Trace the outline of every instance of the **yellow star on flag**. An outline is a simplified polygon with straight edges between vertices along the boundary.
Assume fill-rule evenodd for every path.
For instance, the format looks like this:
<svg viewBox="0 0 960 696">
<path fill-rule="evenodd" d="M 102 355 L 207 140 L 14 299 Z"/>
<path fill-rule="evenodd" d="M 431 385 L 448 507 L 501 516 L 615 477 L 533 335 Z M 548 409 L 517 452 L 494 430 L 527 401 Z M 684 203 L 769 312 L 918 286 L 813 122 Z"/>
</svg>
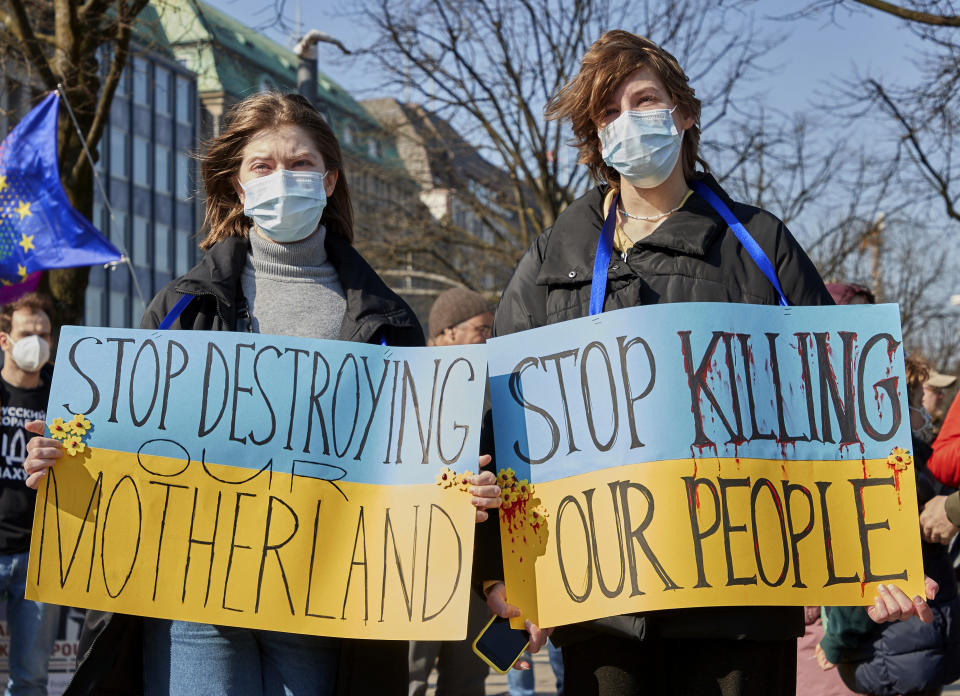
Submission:
<svg viewBox="0 0 960 696">
<path fill-rule="evenodd" d="M 20 219 L 21 221 L 26 217 L 31 215 L 30 207 L 32 203 L 24 201 L 20 201 L 16 208 L 16 212 L 20 215 Z"/>
<path fill-rule="evenodd" d="M 0 175 L 0 191 L 4 191 L 7 187 L 6 175 Z"/>
<path fill-rule="evenodd" d="M 27 235 L 24 233 L 22 233 L 22 239 L 18 243 L 24 250 L 24 252 L 28 252 L 35 248 L 33 240 L 35 235 Z"/>
<path fill-rule="evenodd" d="M 4 286 L 10 286 L 14 283 L 6 279 L 0 279 L 0 283 Z"/>
<path fill-rule="evenodd" d="M 18 264 L 18 275 L 22 278 L 26 278 L 27 274 L 27 270 L 26 270 L 25 266 Z"/>
</svg>

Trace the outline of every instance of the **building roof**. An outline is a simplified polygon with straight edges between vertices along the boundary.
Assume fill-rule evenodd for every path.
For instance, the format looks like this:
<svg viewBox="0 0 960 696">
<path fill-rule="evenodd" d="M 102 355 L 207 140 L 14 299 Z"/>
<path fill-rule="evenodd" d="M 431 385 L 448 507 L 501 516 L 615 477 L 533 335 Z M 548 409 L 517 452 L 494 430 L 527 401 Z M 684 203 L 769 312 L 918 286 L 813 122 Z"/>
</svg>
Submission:
<svg viewBox="0 0 960 696">
<path fill-rule="evenodd" d="M 480 183 L 493 190 L 501 188 L 505 171 L 489 162 L 451 126 L 449 122 L 420 104 L 412 103 L 402 103 L 392 98 L 362 100 L 362 105 L 375 117 L 394 138 L 399 155 L 410 176 L 424 188 L 460 188 L 467 182 Z"/>
<path fill-rule="evenodd" d="M 277 43 L 202 0 L 152 0 L 151 11 L 137 20 L 141 27 L 139 34 L 147 36 L 151 50 L 165 43 L 178 60 L 197 73 L 198 93 L 222 93 L 235 101 L 265 89 L 294 90 L 297 85 L 297 70 L 299 59 L 293 51 Z M 323 73 L 318 73 L 318 105 L 338 132 L 341 147 L 367 160 L 388 166 L 399 164 L 395 146 L 379 133 L 379 123 L 343 88 Z M 372 137 L 377 139 L 378 145 L 371 149 L 367 141 Z M 352 137 L 343 137 L 348 127 Z"/>
</svg>

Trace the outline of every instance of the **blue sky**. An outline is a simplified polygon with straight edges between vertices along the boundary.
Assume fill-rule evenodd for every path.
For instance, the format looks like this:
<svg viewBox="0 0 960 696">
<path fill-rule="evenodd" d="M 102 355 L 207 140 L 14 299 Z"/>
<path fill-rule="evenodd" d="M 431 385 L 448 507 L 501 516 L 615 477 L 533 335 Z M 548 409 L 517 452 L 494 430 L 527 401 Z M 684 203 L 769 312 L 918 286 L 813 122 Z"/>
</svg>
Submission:
<svg viewBox="0 0 960 696">
<path fill-rule="evenodd" d="M 899 21 L 881 12 L 865 10 L 855 12 L 839 11 L 834 18 L 824 15 L 811 19 L 779 21 L 772 18 L 795 10 L 806 3 L 801 1 L 762 0 L 754 6 L 758 32 L 786 34 L 787 38 L 762 61 L 769 73 L 756 84 L 757 91 L 763 94 L 765 106 L 788 113 L 811 108 L 829 108 L 829 86 L 839 78 L 865 72 L 875 75 L 893 76 L 900 80 L 910 80 L 916 72 L 910 61 L 917 54 L 920 43 Z M 363 43 L 363 28 L 343 11 L 343 2 L 301 1 L 301 19 L 304 29 L 316 28 L 338 37 L 349 47 Z M 374 83 L 350 58 L 341 56 L 336 48 L 320 44 L 320 66 L 329 76 L 361 97 L 372 96 L 362 91 Z M 253 26 L 268 22 L 273 15 L 273 3 L 266 4 L 259 0 L 206 0 L 212 4 Z M 286 16 L 292 26 L 295 22 L 298 0 L 286 0 Z M 268 29 L 267 34 L 279 42 L 292 45 L 292 38 Z"/>
</svg>

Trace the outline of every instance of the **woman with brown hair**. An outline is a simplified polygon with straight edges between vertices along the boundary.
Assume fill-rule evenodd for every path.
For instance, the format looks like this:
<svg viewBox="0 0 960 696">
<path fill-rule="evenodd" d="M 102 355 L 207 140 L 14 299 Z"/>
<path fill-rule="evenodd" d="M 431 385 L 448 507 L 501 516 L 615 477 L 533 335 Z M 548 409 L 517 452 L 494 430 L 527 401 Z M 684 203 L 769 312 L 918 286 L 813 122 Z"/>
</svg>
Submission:
<svg viewBox="0 0 960 696">
<path fill-rule="evenodd" d="M 140 328 L 241 331 L 407 346 L 423 346 L 424 338 L 417 319 L 405 302 L 389 289 L 354 248 L 351 201 L 339 145 L 330 126 L 310 103 L 299 95 L 264 93 L 244 99 L 225 116 L 223 128 L 201 157 L 201 173 L 206 194 L 205 257 L 197 266 L 164 287 L 148 306 Z M 405 693 L 407 685 L 407 643 L 398 641 L 359 641 L 111 614 L 89 611 L 80 642 L 81 661 L 67 694 L 110 693 L 191 696 Z M 27 459 L 28 485 L 35 487 L 61 454 L 57 441 L 37 437 Z M 487 518 L 484 509 L 499 504 L 499 489 L 491 472 L 472 478 L 478 521 Z"/>
<path fill-rule="evenodd" d="M 812 305 L 833 303 L 814 266 L 781 221 L 767 211 L 733 201 L 710 175 L 698 152 L 701 105 L 677 59 L 649 40 L 625 31 L 607 31 L 582 58 L 581 70 L 548 104 L 547 117 L 570 120 L 579 156 L 599 184 L 574 202 L 534 242 L 518 264 L 495 313 L 494 337 L 613 309 L 666 302 L 729 302 Z M 552 637 L 563 649 L 566 694 L 707 694 L 771 696 L 794 693 L 797 636 L 804 632 L 801 607 L 712 607 L 620 616 L 557 628 Z M 520 610 L 508 604 L 509 588 L 504 586 L 497 525 L 491 521 L 479 529 L 475 577 L 482 582 L 491 609 L 502 616 L 520 616 Z M 887 593 L 873 613 L 879 619 L 919 610 L 910 601 Z M 532 649 L 541 647 L 549 631 L 529 626 Z M 492 429 L 487 426 L 481 451 L 493 453 Z"/>
</svg>

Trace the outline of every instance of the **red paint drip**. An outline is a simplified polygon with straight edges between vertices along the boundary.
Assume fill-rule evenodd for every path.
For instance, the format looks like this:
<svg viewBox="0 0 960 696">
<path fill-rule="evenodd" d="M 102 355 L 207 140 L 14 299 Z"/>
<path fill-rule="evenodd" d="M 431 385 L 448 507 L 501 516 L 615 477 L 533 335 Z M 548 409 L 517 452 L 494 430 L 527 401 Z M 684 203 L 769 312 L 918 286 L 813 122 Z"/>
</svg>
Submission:
<svg viewBox="0 0 960 696">
<path fill-rule="evenodd" d="M 897 468 L 896 463 L 891 463 L 889 460 L 887 464 L 892 471 L 895 483 L 895 489 L 897 493 L 898 507 L 902 511 L 901 488 L 901 481 L 900 477 L 903 470 Z M 903 458 L 897 454 L 896 458 L 897 462 L 903 462 Z"/>
</svg>

